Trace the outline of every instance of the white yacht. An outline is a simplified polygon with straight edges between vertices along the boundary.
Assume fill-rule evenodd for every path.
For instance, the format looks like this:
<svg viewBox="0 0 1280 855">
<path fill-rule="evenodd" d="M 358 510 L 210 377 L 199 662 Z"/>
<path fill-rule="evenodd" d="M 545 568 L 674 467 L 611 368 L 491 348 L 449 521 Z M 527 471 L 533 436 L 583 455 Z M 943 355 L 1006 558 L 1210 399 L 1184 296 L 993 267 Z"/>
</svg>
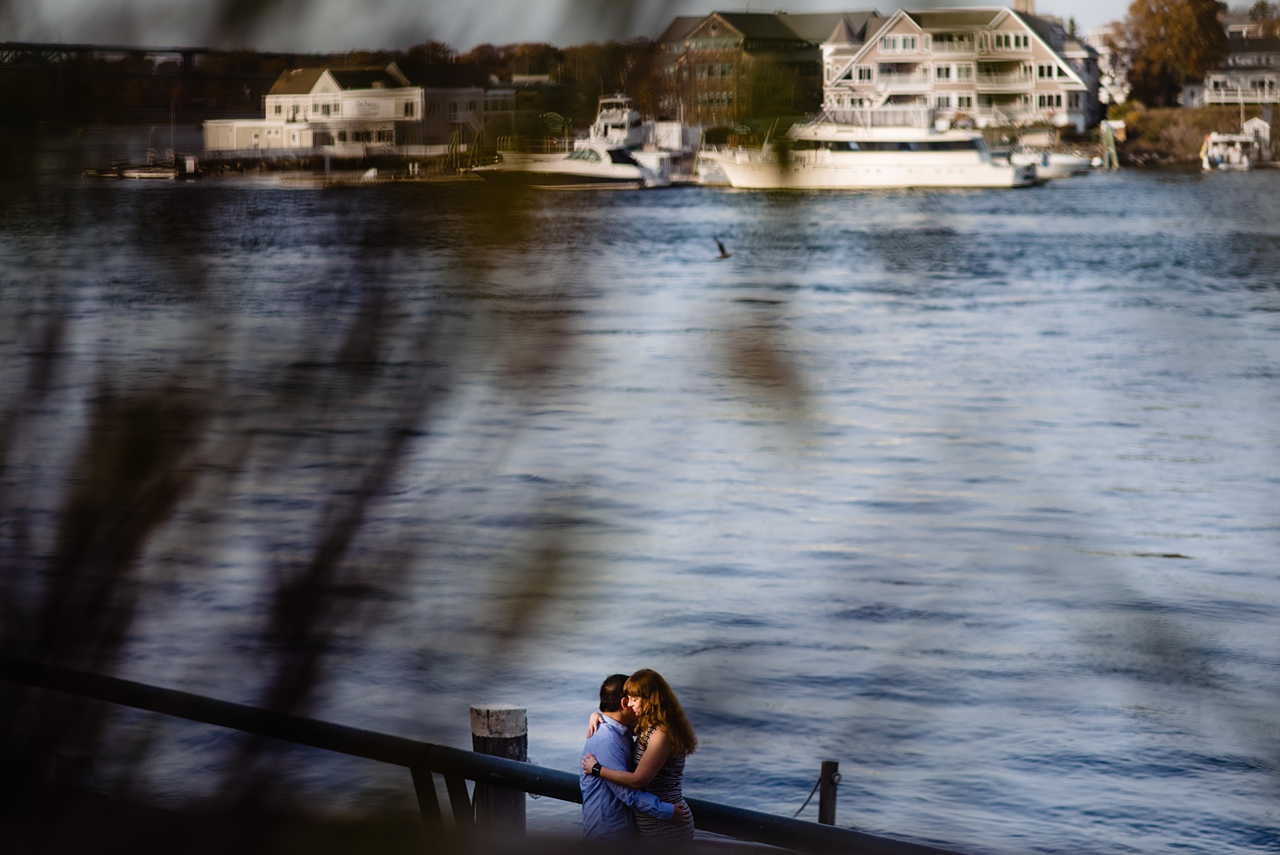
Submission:
<svg viewBox="0 0 1280 855">
<path fill-rule="evenodd" d="M 603 140 L 577 140 L 571 152 L 554 154 L 499 151 L 500 163 L 474 168 L 473 173 L 495 184 L 516 185 L 544 189 L 636 189 L 663 186 L 668 182 L 639 163 L 625 147 Z"/>
<path fill-rule="evenodd" d="M 931 126 L 878 126 L 871 121 L 858 124 L 836 123 L 825 114 L 813 122 L 792 127 L 783 146 L 766 143 L 762 149 L 722 148 L 703 152 L 701 157 L 717 165 L 734 188 L 762 189 L 979 188 L 1007 188 L 1036 184 L 1036 166 L 994 162 L 979 131 L 943 129 Z"/>
<path fill-rule="evenodd" d="M 645 134 L 641 114 L 636 109 L 631 98 L 621 93 L 599 98 L 597 115 L 589 131 L 589 139 L 629 149 L 637 149 L 645 144 Z"/>
<path fill-rule="evenodd" d="M 628 96 L 616 94 L 599 99 L 597 115 L 586 138 L 577 140 L 530 141 L 518 145 L 516 140 L 499 141 L 499 163 L 472 169 L 473 173 L 491 182 L 547 189 L 637 189 L 669 185 L 669 155 L 664 152 L 647 153 L 639 150 L 645 144 L 645 129 L 641 116 Z"/>
</svg>

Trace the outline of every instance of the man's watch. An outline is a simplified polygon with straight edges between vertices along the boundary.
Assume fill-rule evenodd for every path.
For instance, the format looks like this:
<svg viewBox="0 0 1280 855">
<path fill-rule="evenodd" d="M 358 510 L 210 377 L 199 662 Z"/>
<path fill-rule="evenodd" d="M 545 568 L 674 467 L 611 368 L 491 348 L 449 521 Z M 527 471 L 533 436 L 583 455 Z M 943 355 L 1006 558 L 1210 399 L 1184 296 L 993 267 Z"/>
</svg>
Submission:
<svg viewBox="0 0 1280 855">
<path fill-rule="evenodd" d="M 602 765 L 598 760 L 594 765 L 590 771 L 590 774 L 595 777 L 599 778 L 601 774 Z"/>
</svg>

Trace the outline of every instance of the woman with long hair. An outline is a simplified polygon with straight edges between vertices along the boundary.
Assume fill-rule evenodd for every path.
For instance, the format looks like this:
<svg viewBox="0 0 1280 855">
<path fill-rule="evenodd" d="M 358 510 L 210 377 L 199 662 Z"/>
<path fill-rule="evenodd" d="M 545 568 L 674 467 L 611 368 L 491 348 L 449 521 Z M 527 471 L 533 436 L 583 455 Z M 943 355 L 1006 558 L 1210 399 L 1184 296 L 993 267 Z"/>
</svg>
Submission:
<svg viewBox="0 0 1280 855">
<path fill-rule="evenodd" d="M 630 676 L 625 685 L 623 702 L 629 706 L 637 718 L 634 758 L 635 771 L 600 767 L 599 776 L 608 781 L 654 794 L 663 802 L 687 807 L 682 794 L 682 781 L 685 759 L 697 746 L 696 736 L 673 690 L 657 672 L 650 669 L 641 669 Z M 693 838 L 694 825 L 691 815 L 685 822 L 668 822 L 635 812 L 636 823 L 643 839 L 686 843 Z M 582 760 L 583 771 L 590 775 L 597 762 L 593 755 L 588 754 Z"/>
</svg>

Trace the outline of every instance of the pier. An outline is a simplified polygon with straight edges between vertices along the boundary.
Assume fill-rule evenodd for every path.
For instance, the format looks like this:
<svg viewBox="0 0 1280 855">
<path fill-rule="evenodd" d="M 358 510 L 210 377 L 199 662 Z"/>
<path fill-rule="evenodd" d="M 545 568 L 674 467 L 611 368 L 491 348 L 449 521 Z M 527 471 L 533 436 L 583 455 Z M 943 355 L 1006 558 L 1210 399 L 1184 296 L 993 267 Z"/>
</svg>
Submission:
<svg viewBox="0 0 1280 855">
<path fill-rule="evenodd" d="M 138 709 L 405 768 L 409 771 L 429 848 L 444 847 L 471 834 L 496 831 L 507 836 L 524 833 L 524 800 L 512 800 L 507 794 L 515 792 L 581 803 L 578 774 L 534 765 L 528 762 L 377 732 L 7 656 L 0 656 L 0 679 L 20 685 Z M 814 823 L 687 797 L 698 829 L 738 840 L 818 855 L 853 853 L 860 855 L 959 855 L 949 850 L 888 838 L 820 822 Z M 472 708 L 473 745 L 481 749 L 516 755 L 528 735 L 511 735 L 511 717 L 491 706 Z M 834 823 L 835 764 L 824 763 L 819 783 L 827 796 L 820 818 Z M 439 798 L 434 775 L 444 778 L 446 799 Z M 442 801 L 447 803 L 453 828 L 445 826 Z M 475 783 L 475 797 L 468 793 L 467 780 Z"/>
</svg>

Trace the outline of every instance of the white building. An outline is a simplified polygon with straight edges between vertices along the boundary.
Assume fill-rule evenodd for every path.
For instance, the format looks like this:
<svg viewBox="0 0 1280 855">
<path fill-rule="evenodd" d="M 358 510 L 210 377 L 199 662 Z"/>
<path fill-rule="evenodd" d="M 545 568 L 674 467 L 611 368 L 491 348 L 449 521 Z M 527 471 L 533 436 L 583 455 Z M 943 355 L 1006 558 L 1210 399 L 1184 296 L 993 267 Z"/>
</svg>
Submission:
<svg viewBox="0 0 1280 855">
<path fill-rule="evenodd" d="M 976 126 L 1046 124 L 1083 131 L 1099 118 L 1097 52 L 1080 42 L 1068 40 L 1060 21 L 1006 8 L 995 7 L 904 11 L 868 22 L 862 40 L 847 26 L 838 26 L 822 47 L 824 63 L 824 108 L 838 118 L 841 111 L 869 107 L 899 107 L 932 110 L 935 117 L 956 120 L 970 119 Z"/>
<path fill-rule="evenodd" d="M 206 151 L 239 151 L 259 149 L 325 149 L 340 155 L 363 154 L 405 145 L 448 144 L 453 138 L 466 145 L 483 130 L 486 103 L 507 104 L 502 92 L 490 97 L 481 88 L 427 89 L 412 85 L 394 62 L 383 68 L 303 68 L 284 71 L 264 99 L 263 119 L 208 121 L 203 125 Z"/>
<path fill-rule="evenodd" d="M 1115 54 L 1114 43 L 1119 36 L 1115 28 L 1110 25 L 1089 30 L 1086 35 L 1085 42 L 1098 53 L 1099 99 L 1103 105 L 1123 103 L 1128 99 L 1130 87 L 1125 73 Z"/>
<path fill-rule="evenodd" d="M 1214 104 L 1280 104 L 1280 37 L 1248 38 L 1233 35 L 1229 40 L 1229 54 L 1225 61 L 1215 70 L 1207 72 L 1201 85 L 1197 86 L 1193 83 L 1183 88 L 1183 106 L 1200 106 Z"/>
<path fill-rule="evenodd" d="M 411 85 L 394 62 L 383 68 L 306 68 L 284 71 L 264 99 L 265 115 L 263 119 L 207 121 L 204 126 L 206 150 L 292 149 L 350 145 L 392 146 L 398 143 L 419 142 L 421 122 L 424 114 L 424 89 Z"/>
</svg>

